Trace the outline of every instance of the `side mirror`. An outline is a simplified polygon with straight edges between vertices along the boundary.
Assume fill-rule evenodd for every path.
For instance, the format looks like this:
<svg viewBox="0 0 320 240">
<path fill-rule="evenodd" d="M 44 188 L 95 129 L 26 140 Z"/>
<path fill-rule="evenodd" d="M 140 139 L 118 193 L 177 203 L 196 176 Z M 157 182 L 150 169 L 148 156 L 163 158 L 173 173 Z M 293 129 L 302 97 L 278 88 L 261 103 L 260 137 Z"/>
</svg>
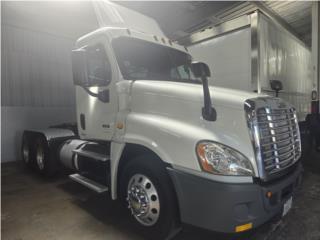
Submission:
<svg viewBox="0 0 320 240">
<path fill-rule="evenodd" d="M 278 97 L 278 95 L 279 91 L 283 90 L 283 86 L 281 81 L 279 80 L 270 80 L 270 83 L 271 89 L 275 91 L 276 93 L 276 97 Z"/>
<path fill-rule="evenodd" d="M 199 78 L 204 77 L 210 77 L 211 74 L 208 65 L 202 62 L 192 62 L 191 64 L 191 68 L 193 73 L 195 77 Z"/>
<path fill-rule="evenodd" d="M 74 50 L 72 50 L 72 65 L 73 77 L 73 81 L 75 85 L 86 86 L 90 85 L 89 84 L 88 74 L 87 63 L 87 57 L 86 50 L 82 48 Z"/>
<path fill-rule="evenodd" d="M 210 70 L 207 64 L 200 62 L 195 62 L 191 63 L 191 68 L 194 75 L 196 77 L 201 79 L 203 87 L 204 102 L 204 106 L 202 109 L 202 115 L 205 120 L 210 121 L 216 121 L 217 114 L 215 109 L 212 106 L 211 98 L 210 93 L 207 76 L 208 77 L 210 77 Z"/>
<path fill-rule="evenodd" d="M 99 91 L 97 95 L 98 99 L 103 102 L 106 103 L 110 102 L 110 93 L 109 89 L 104 89 L 106 90 Z"/>
</svg>

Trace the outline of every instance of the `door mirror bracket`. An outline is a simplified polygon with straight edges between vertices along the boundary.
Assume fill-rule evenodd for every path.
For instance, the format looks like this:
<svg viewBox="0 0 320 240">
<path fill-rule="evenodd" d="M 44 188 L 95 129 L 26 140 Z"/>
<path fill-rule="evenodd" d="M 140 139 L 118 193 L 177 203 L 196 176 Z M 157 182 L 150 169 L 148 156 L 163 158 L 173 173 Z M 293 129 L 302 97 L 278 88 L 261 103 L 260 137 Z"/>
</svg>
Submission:
<svg viewBox="0 0 320 240">
<path fill-rule="evenodd" d="M 99 90 L 97 98 L 104 103 L 109 103 L 110 99 L 110 93 L 109 89 L 105 89 L 100 91 Z"/>
<path fill-rule="evenodd" d="M 110 100 L 110 93 L 109 89 L 105 89 L 100 91 L 97 93 L 92 92 L 88 87 L 82 86 L 82 87 L 90 96 L 98 98 L 99 100 L 105 103 L 108 103 Z"/>
</svg>

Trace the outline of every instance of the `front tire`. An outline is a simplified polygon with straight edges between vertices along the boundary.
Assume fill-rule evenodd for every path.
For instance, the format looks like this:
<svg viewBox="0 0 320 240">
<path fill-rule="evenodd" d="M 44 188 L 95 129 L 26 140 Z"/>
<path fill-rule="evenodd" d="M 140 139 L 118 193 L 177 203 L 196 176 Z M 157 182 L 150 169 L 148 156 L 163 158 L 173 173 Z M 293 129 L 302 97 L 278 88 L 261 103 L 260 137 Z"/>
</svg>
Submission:
<svg viewBox="0 0 320 240">
<path fill-rule="evenodd" d="M 177 227 L 178 212 L 177 203 L 173 187 L 165 168 L 157 158 L 155 161 L 153 156 L 141 156 L 129 162 L 125 167 L 121 175 L 120 186 L 121 196 L 128 208 L 131 219 L 139 230 L 144 234 L 147 239 L 166 239 L 170 238 L 172 234 Z"/>
</svg>

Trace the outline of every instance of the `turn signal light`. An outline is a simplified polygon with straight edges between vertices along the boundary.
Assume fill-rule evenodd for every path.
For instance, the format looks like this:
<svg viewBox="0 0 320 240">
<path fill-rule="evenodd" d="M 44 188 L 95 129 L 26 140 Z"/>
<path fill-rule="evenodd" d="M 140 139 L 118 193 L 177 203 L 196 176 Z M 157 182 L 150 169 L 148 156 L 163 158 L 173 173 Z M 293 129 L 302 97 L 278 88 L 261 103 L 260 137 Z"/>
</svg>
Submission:
<svg viewBox="0 0 320 240">
<path fill-rule="evenodd" d="M 198 143 L 197 150 L 196 148 L 197 152 L 197 153 L 199 157 L 200 162 L 203 169 L 204 170 L 207 172 L 214 172 L 214 170 L 212 166 L 213 165 L 210 165 L 206 159 L 205 154 L 206 145 L 202 143 L 200 143 L 199 145 Z"/>
<path fill-rule="evenodd" d="M 118 122 L 116 126 L 118 129 L 123 129 L 124 128 L 124 124 L 122 122 Z"/>
<path fill-rule="evenodd" d="M 269 190 L 266 194 L 267 198 L 271 198 L 272 196 L 272 192 L 270 191 Z"/>
<path fill-rule="evenodd" d="M 247 223 L 247 224 L 236 226 L 235 231 L 236 232 L 241 232 L 251 229 L 253 225 L 251 224 L 253 223 Z"/>
</svg>

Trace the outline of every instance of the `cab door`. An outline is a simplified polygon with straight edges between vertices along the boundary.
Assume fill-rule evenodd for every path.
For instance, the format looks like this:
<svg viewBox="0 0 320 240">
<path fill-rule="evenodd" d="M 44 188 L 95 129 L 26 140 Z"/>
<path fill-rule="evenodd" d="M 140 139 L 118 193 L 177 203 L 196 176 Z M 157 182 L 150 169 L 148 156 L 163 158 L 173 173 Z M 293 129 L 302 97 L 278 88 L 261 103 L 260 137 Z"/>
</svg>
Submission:
<svg viewBox="0 0 320 240">
<path fill-rule="evenodd" d="M 108 52 L 107 41 L 105 38 L 104 38 L 90 42 L 82 48 L 86 52 L 87 72 L 88 83 L 87 86 L 76 86 L 77 118 L 78 128 L 79 134 L 82 139 L 103 140 L 111 140 L 114 133 L 116 116 L 118 109 L 118 101 L 116 93 L 115 84 L 116 77 L 115 76 Z"/>
</svg>

